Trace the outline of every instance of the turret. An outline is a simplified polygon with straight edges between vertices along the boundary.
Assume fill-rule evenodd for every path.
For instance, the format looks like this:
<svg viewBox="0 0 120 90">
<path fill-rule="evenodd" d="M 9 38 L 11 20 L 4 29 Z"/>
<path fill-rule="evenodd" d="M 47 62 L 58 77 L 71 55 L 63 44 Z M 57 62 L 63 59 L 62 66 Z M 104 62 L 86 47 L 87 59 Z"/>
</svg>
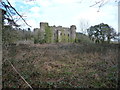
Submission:
<svg viewBox="0 0 120 90">
<path fill-rule="evenodd" d="M 71 28 L 70 29 L 74 31 L 76 31 L 76 27 L 77 26 L 73 25 L 69 27 Z"/>
<path fill-rule="evenodd" d="M 45 31 L 45 27 L 48 27 L 48 23 L 46 22 L 40 22 L 40 29 L 43 33 Z"/>
<path fill-rule="evenodd" d="M 73 24 L 70 28 L 70 33 L 71 41 L 74 42 L 76 37 L 76 26 L 74 25 Z"/>
</svg>

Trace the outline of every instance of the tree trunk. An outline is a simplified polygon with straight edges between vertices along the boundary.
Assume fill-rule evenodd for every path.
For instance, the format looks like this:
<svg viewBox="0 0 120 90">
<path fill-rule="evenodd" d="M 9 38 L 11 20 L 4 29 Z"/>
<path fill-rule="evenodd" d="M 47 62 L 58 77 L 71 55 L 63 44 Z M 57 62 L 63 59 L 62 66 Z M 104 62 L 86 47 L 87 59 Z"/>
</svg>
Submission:
<svg viewBox="0 0 120 90">
<path fill-rule="evenodd" d="M 3 25 L 2 19 L 3 15 L 2 14 L 2 9 L 0 9 L 0 89 L 2 89 L 2 23 Z M 0 0 L 0 4 L 1 2 L 3 0 Z"/>
<path fill-rule="evenodd" d="M 107 40 L 108 43 L 110 43 L 110 37 L 108 37 Z"/>
</svg>

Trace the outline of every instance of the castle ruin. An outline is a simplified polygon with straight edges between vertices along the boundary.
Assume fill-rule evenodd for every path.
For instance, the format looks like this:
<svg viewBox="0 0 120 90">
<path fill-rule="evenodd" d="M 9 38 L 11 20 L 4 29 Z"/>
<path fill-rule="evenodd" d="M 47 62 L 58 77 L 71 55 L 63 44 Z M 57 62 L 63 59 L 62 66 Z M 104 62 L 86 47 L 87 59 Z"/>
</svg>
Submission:
<svg viewBox="0 0 120 90">
<path fill-rule="evenodd" d="M 48 26 L 50 25 L 46 22 L 40 22 L 40 28 L 35 28 L 34 31 L 34 37 L 35 43 L 44 43 L 42 42 L 46 43 L 50 43 L 61 42 L 74 42 L 76 37 L 76 26 L 74 25 L 70 26 L 70 28 L 66 27 L 58 26 L 59 27 L 53 26 Z"/>
</svg>

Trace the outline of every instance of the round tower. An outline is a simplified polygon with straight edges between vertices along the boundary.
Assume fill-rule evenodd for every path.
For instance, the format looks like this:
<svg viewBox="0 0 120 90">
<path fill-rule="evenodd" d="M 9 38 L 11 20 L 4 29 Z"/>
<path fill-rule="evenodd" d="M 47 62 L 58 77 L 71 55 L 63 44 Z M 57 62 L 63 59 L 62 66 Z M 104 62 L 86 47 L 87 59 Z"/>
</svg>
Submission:
<svg viewBox="0 0 120 90">
<path fill-rule="evenodd" d="M 71 36 L 71 41 L 74 42 L 76 37 L 76 26 L 74 25 L 73 24 L 70 28 L 70 35 L 71 33 L 70 38 Z"/>
</svg>

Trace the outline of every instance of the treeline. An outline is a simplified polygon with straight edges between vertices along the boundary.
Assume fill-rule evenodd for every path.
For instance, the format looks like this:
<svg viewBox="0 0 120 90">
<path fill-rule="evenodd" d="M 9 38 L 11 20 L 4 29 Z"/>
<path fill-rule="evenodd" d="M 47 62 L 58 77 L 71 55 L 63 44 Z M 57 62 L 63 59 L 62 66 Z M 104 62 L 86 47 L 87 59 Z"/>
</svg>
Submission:
<svg viewBox="0 0 120 90">
<path fill-rule="evenodd" d="M 110 43 L 112 41 L 119 40 L 119 35 L 120 37 L 119 33 L 116 32 L 114 28 L 108 25 L 109 24 L 100 23 L 100 24 L 92 26 L 89 28 L 87 30 L 88 35 L 90 39 L 96 43 Z"/>
<path fill-rule="evenodd" d="M 41 40 L 35 38 L 42 37 L 44 34 L 43 33 L 39 34 L 36 35 L 35 32 L 30 30 L 30 28 L 27 29 L 27 30 L 19 28 L 14 28 L 10 25 L 4 25 L 2 31 L 2 43 L 5 44 L 15 44 L 19 43 L 17 44 L 21 43 L 24 44 L 29 43 L 27 44 L 33 43 L 49 43 L 52 38 L 51 35 L 51 33 L 49 31 L 51 30 L 45 30 L 47 31 L 45 32 L 50 34 L 45 35 L 45 39 L 41 42 Z M 76 33 L 76 36 L 75 43 L 111 43 L 111 41 L 118 40 L 118 41 L 120 40 L 119 35 L 120 37 L 120 33 L 117 34 L 113 28 L 106 24 L 102 23 L 94 26 L 92 26 L 88 29 L 87 30 L 87 35 L 86 35 L 82 33 Z M 48 35 L 50 36 L 47 36 Z"/>
<path fill-rule="evenodd" d="M 113 43 L 117 41 L 118 42 L 120 42 L 120 33 L 119 32 L 117 33 L 114 28 L 108 25 L 109 24 L 100 23 L 100 24 L 92 26 L 90 26 L 87 30 L 87 36 L 86 34 L 78 33 L 77 34 L 76 41 L 79 42 L 94 43 L 103 43 L 101 44 L 105 43 L 109 43 L 108 44 L 112 42 Z"/>
<path fill-rule="evenodd" d="M 2 43 L 5 44 L 14 44 L 19 42 L 19 41 L 23 42 L 21 41 L 28 41 L 29 40 L 34 42 L 33 33 L 30 29 L 29 27 L 28 30 L 23 29 L 19 28 L 13 28 L 12 26 L 8 25 L 4 25 L 2 31 Z"/>
</svg>

